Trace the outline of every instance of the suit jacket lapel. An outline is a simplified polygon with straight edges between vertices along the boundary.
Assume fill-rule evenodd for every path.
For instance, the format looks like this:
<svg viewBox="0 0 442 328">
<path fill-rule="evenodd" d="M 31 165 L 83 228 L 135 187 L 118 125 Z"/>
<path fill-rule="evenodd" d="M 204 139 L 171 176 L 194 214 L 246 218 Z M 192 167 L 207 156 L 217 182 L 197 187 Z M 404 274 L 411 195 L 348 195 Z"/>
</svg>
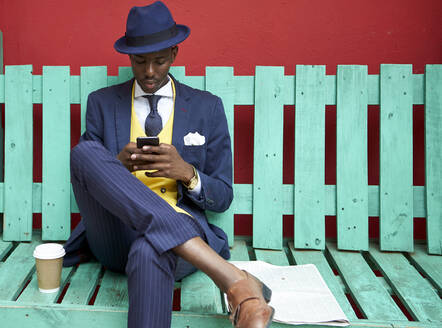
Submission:
<svg viewBox="0 0 442 328">
<path fill-rule="evenodd" d="M 189 95 L 185 91 L 179 82 L 175 80 L 172 76 L 176 89 L 176 95 L 174 113 L 173 134 L 172 139 L 172 143 L 175 147 L 180 155 L 182 154 L 184 143 L 184 137 L 187 132 L 188 128 L 188 121 L 190 117 L 189 99 L 190 99 Z"/>
<path fill-rule="evenodd" d="M 118 154 L 124 146 L 130 141 L 130 134 L 131 114 L 132 92 L 132 88 L 134 79 L 132 79 L 122 85 L 118 93 L 119 98 L 115 105 L 115 120 L 116 128 L 117 150 Z"/>
<path fill-rule="evenodd" d="M 131 108 L 133 79 L 123 84 L 119 90 L 118 95 L 119 98 L 115 105 L 114 113 L 115 113 L 116 134 L 117 146 L 117 154 L 130 140 Z M 188 121 L 190 116 L 189 109 L 190 111 L 189 104 L 190 96 L 185 91 L 177 80 L 172 76 L 176 89 L 176 95 L 174 111 L 174 119 L 173 128 L 172 143 L 180 154 L 182 153 L 184 144 L 184 137 L 188 129 Z"/>
</svg>

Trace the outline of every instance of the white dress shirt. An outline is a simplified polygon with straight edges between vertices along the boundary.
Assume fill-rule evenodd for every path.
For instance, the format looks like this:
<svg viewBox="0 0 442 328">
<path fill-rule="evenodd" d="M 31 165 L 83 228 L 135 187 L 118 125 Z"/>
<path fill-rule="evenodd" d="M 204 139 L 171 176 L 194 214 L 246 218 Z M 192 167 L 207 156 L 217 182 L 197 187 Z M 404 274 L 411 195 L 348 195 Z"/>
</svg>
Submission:
<svg viewBox="0 0 442 328">
<path fill-rule="evenodd" d="M 168 82 L 162 87 L 153 94 L 161 96 L 158 102 L 157 107 L 158 112 L 162 120 L 162 124 L 163 128 L 169 119 L 173 109 L 174 105 L 173 92 L 172 87 L 172 83 L 170 78 L 168 75 Z M 140 126 L 144 128 L 146 118 L 149 114 L 151 109 L 149 104 L 148 99 L 143 97 L 145 95 L 152 95 L 152 94 L 144 92 L 136 80 L 134 94 L 134 110 L 139 121 Z M 199 196 L 201 189 L 201 179 L 198 179 L 198 183 L 194 189 L 188 191 L 195 196 Z"/>
</svg>

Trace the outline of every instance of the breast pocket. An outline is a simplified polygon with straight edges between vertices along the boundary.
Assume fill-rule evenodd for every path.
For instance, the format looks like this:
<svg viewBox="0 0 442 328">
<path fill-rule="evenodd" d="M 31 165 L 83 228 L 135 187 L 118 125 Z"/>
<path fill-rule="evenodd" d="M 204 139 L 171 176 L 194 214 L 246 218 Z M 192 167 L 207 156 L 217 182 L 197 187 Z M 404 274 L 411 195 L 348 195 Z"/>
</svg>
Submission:
<svg viewBox="0 0 442 328">
<path fill-rule="evenodd" d="M 201 169 L 205 166 L 204 165 L 206 157 L 206 147 L 205 145 L 193 146 L 186 146 L 186 144 L 183 148 L 183 154 L 182 156 L 185 161 L 195 166 L 196 168 Z"/>
</svg>

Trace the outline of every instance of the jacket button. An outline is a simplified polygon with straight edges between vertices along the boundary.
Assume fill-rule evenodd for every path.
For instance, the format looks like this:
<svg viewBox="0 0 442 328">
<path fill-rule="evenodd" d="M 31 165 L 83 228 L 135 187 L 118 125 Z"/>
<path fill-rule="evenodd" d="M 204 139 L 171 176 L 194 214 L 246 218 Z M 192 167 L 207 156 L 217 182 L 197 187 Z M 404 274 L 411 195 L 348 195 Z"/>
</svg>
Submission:
<svg viewBox="0 0 442 328">
<path fill-rule="evenodd" d="M 161 188 L 161 193 L 165 193 L 166 192 L 166 188 Z"/>
<path fill-rule="evenodd" d="M 214 203 L 214 201 L 210 199 L 207 200 L 208 205 L 213 205 Z"/>
</svg>

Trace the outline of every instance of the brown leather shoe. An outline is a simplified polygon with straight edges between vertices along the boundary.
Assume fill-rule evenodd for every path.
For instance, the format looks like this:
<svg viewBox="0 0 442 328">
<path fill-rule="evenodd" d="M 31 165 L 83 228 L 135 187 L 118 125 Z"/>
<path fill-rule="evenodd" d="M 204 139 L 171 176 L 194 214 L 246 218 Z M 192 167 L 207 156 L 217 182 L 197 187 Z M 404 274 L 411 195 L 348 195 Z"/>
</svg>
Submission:
<svg viewBox="0 0 442 328">
<path fill-rule="evenodd" d="M 270 302 L 271 290 L 255 277 L 245 271 L 246 274 L 246 278 L 236 282 L 231 286 L 227 292 L 227 296 L 229 305 L 229 309 L 231 313 L 230 318 L 235 328 L 265 328 L 270 327 L 274 313 L 274 309 L 266 303 L 265 294 L 268 302 L 269 300 Z"/>
</svg>

